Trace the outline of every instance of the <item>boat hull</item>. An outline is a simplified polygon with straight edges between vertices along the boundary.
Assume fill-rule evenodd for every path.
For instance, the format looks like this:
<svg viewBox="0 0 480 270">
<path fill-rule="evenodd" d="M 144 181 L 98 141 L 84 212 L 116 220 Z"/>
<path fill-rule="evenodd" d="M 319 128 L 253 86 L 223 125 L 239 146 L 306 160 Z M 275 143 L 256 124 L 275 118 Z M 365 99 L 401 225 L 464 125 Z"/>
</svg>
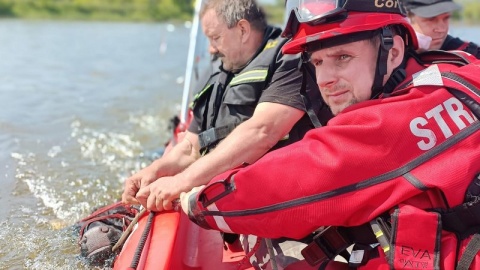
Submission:
<svg viewBox="0 0 480 270">
<path fill-rule="evenodd" d="M 189 221 L 185 214 L 176 212 L 168 211 L 155 214 L 152 218 L 150 230 L 145 240 L 145 244 L 139 258 L 135 262 L 134 260 L 139 244 L 148 222 L 149 216 L 148 214 L 141 217 L 133 232 L 125 243 L 121 251 L 115 260 L 113 270 L 120 270 L 131 269 L 162 270 L 173 269 L 177 270 L 188 269 L 215 269 L 222 270 L 245 269 L 253 269 L 247 259 L 245 259 L 245 254 L 240 247 L 229 246 L 227 249 L 220 234 L 218 231 L 206 230 Z"/>
</svg>

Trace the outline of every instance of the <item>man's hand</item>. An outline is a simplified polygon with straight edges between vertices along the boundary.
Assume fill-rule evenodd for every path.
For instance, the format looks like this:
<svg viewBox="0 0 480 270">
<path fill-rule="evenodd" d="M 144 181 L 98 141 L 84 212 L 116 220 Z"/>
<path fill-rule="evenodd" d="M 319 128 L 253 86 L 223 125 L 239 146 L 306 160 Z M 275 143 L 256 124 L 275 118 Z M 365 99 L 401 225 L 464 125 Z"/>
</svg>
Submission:
<svg viewBox="0 0 480 270">
<path fill-rule="evenodd" d="M 183 191 L 179 182 L 175 177 L 163 177 L 147 186 L 143 187 L 137 192 L 136 199 L 139 203 L 143 205 L 147 210 L 152 211 L 157 211 L 170 210 L 173 208 L 172 201 L 179 198 L 179 194 Z"/>
<path fill-rule="evenodd" d="M 145 187 L 149 185 L 157 179 L 157 171 L 151 165 L 136 173 L 127 179 L 125 181 L 124 186 L 124 190 L 122 196 L 122 202 L 126 204 L 137 204 L 141 203 L 136 199 L 137 194 L 141 188 Z"/>
</svg>

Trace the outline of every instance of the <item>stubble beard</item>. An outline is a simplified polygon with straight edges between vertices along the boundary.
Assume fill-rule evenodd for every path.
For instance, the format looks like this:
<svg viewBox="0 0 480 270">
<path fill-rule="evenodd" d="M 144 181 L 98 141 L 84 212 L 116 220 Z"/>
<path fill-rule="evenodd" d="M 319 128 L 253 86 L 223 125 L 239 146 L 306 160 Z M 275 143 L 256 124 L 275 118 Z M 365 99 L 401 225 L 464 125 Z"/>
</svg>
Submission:
<svg viewBox="0 0 480 270">
<path fill-rule="evenodd" d="M 332 111 L 333 115 L 337 115 L 344 110 L 354 104 L 358 103 L 358 99 L 356 97 L 352 97 L 349 101 L 343 104 L 336 106 L 330 107 Z"/>
</svg>

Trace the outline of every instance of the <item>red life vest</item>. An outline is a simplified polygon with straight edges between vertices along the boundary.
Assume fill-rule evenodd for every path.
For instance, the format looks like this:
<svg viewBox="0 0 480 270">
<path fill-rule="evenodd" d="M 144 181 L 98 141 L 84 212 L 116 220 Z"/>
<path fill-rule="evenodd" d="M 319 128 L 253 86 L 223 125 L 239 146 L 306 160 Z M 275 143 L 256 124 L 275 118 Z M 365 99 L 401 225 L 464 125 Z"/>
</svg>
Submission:
<svg viewBox="0 0 480 270">
<path fill-rule="evenodd" d="M 389 240 L 390 250 L 384 254 L 363 264 L 359 269 L 375 269 L 392 267 L 403 269 L 454 269 L 472 236 L 462 239 L 442 226 L 443 215 L 433 209 L 448 209 L 463 204 L 467 188 L 480 172 L 480 124 L 478 120 L 480 113 L 480 62 L 465 54 L 464 58 L 474 62 L 460 67 L 455 64 L 433 64 L 426 68 L 412 59 L 407 63 L 407 81 L 388 98 L 366 101 L 351 106 L 332 119 L 327 126 L 308 132 L 303 140 L 281 149 L 269 153 L 252 165 L 228 172 L 215 178 L 191 201 L 190 218 L 202 227 L 229 232 L 257 235 L 270 238 L 287 237 L 300 239 L 322 226 L 335 226 L 350 227 L 365 224 L 387 213 L 391 222 L 392 236 Z M 480 269 L 480 256 L 475 254 L 470 269 Z"/>
</svg>

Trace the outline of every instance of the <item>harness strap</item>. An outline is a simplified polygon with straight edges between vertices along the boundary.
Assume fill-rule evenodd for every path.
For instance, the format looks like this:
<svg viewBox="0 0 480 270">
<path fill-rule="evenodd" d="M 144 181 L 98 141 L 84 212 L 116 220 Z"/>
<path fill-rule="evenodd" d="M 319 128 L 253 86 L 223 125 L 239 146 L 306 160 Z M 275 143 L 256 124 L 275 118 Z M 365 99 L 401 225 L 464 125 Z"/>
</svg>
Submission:
<svg viewBox="0 0 480 270">
<path fill-rule="evenodd" d="M 480 230 L 480 175 L 477 175 L 470 184 L 467 190 L 465 198 L 466 202 L 458 206 L 448 209 L 433 210 L 440 213 L 441 215 L 443 229 L 453 232 L 462 240 L 471 235 L 477 234 Z"/>
<path fill-rule="evenodd" d="M 443 229 L 456 233 L 462 239 L 464 239 L 475 232 L 480 228 L 480 200 L 472 202 L 468 202 L 453 208 L 446 210 L 440 210 L 443 227 Z"/>
<path fill-rule="evenodd" d="M 375 236 L 369 223 L 354 227 L 339 227 L 329 226 L 314 237 L 313 242 L 303 249 L 301 253 L 309 265 L 313 266 L 325 263 L 339 255 L 343 257 L 349 262 L 349 255 L 347 248 L 353 244 L 359 244 L 368 245 L 377 243 Z"/>
<path fill-rule="evenodd" d="M 475 257 L 480 250 L 480 234 L 476 233 L 469 242 L 456 268 L 456 270 L 468 270 Z"/>
<path fill-rule="evenodd" d="M 311 243 L 301 251 L 301 253 L 309 265 L 313 266 L 327 262 L 330 260 L 332 260 L 343 251 L 349 247 L 353 242 L 343 231 L 341 227 L 336 227 L 330 226 L 325 229 L 315 236 L 312 243 Z"/>
<path fill-rule="evenodd" d="M 273 241 L 269 238 L 264 238 L 270 258 L 270 262 L 271 264 L 272 270 L 278 270 L 278 268 L 277 264 L 274 250 L 272 242 Z"/>
<path fill-rule="evenodd" d="M 236 126 L 235 124 L 229 124 L 223 126 L 217 127 L 213 127 L 202 132 L 198 134 L 199 139 L 200 149 L 201 152 L 206 149 L 209 148 L 217 143 L 221 140 L 227 137 L 230 132 L 233 131 Z"/>
<path fill-rule="evenodd" d="M 256 241 L 253 247 L 237 265 L 237 270 L 243 269 L 243 266 L 246 265 L 250 265 L 250 258 L 255 255 L 255 254 L 260 247 L 261 242 L 263 238 L 259 237 L 257 237 Z"/>
</svg>

